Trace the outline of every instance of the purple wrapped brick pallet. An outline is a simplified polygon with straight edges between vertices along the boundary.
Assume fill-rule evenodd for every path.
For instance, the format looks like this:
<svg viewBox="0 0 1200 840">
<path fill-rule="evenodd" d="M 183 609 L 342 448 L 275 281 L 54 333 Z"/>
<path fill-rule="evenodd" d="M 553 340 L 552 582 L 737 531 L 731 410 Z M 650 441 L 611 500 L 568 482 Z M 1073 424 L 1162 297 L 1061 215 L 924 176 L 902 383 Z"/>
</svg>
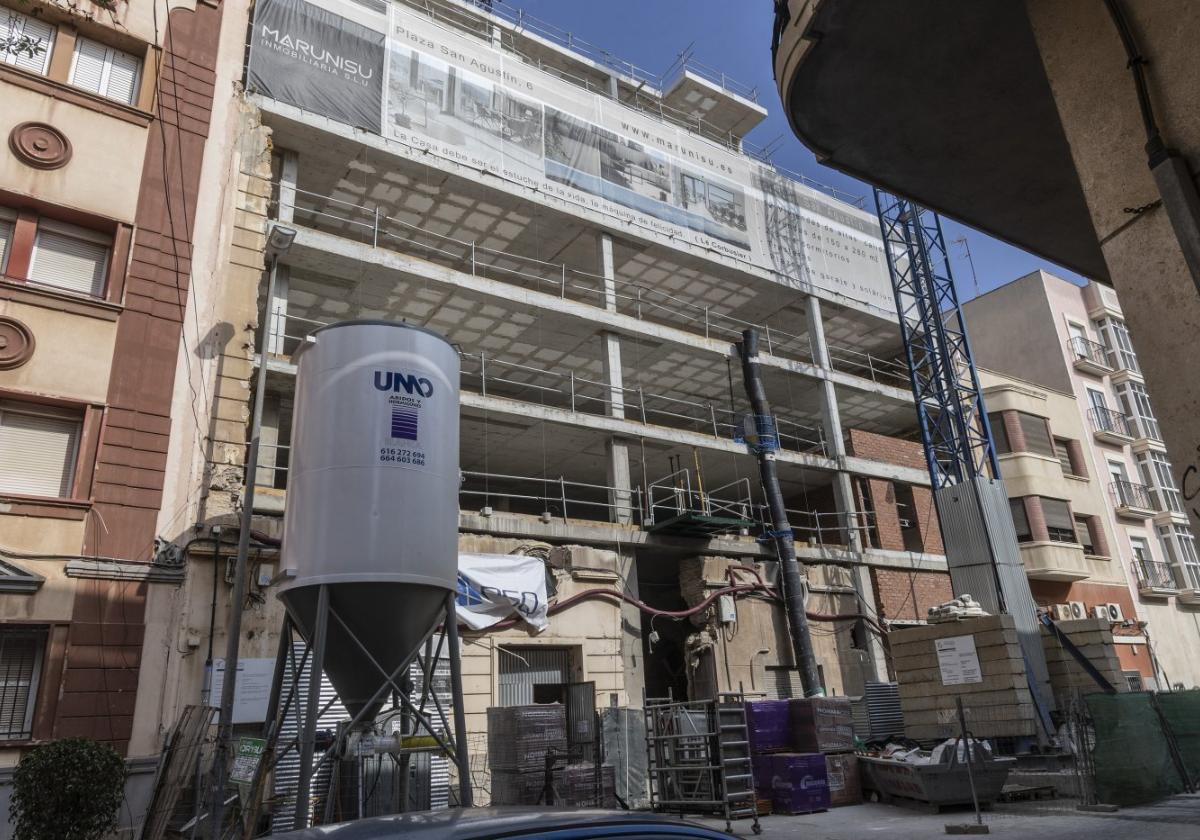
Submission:
<svg viewBox="0 0 1200 840">
<path fill-rule="evenodd" d="M 774 754 L 759 753 L 751 756 L 751 761 L 754 787 L 758 797 L 767 799 L 771 799 L 773 773 L 774 773 Z"/>
<path fill-rule="evenodd" d="M 772 805 L 774 813 L 801 814 L 828 810 L 830 806 L 830 793 L 827 780 L 826 759 L 822 753 L 809 754 L 781 753 L 772 756 Z"/>
<path fill-rule="evenodd" d="M 754 700 L 745 702 L 745 711 L 748 735 L 751 752 L 755 754 L 779 752 L 791 749 L 789 706 L 789 700 Z"/>
</svg>

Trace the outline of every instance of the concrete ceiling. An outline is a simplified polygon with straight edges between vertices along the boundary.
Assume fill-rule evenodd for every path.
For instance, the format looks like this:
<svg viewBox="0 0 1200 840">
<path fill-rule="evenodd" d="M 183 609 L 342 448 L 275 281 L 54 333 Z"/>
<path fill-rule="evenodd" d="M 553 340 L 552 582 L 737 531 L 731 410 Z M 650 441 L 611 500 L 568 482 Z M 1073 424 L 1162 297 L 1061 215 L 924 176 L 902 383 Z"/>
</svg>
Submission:
<svg viewBox="0 0 1200 840">
<path fill-rule="evenodd" d="M 1022 2 L 1000 0 L 948 3 L 943 0 L 909 0 L 903 3 L 879 3 L 874 0 L 827 0 L 818 4 L 807 34 L 812 39 L 792 78 L 781 80 L 782 96 L 795 132 L 823 163 L 913 199 L 944 214 L 1088 276 L 1107 281 L 1108 274 Z"/>
</svg>

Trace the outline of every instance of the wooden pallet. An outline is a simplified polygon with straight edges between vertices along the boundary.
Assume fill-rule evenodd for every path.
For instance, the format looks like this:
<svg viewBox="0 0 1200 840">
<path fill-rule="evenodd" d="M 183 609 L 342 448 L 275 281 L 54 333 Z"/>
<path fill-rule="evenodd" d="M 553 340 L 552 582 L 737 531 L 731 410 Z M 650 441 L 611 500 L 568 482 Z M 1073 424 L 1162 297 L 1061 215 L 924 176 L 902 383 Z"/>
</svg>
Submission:
<svg viewBox="0 0 1200 840">
<path fill-rule="evenodd" d="M 1032 786 L 1022 785 L 1013 783 L 1004 786 L 999 797 L 1000 801 L 1007 802 L 1025 801 L 1057 798 L 1057 790 L 1054 785 Z"/>
</svg>

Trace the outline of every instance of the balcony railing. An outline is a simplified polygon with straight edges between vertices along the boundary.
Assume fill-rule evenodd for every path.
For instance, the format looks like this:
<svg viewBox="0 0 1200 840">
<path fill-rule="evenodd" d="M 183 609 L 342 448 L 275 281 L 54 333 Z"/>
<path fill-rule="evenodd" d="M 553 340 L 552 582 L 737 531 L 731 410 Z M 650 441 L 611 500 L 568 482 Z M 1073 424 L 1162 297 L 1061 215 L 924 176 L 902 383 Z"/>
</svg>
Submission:
<svg viewBox="0 0 1200 840">
<path fill-rule="evenodd" d="M 1115 506 L 1119 509 L 1124 509 L 1134 511 L 1154 511 L 1156 507 L 1150 489 L 1145 485 L 1122 479 L 1111 481 L 1109 488 L 1111 497 Z"/>
<path fill-rule="evenodd" d="M 761 330 L 768 353 L 813 365 L 815 357 L 808 336 L 788 332 L 766 323 L 756 324 L 683 299 L 647 285 L 617 278 L 611 279 L 567 266 L 495 249 L 435 233 L 380 213 L 378 209 L 355 204 L 341 199 L 273 182 L 271 203 L 277 217 L 279 208 L 290 210 L 296 219 L 314 229 L 414 256 L 479 277 L 496 280 L 603 308 L 611 302 L 619 313 L 723 341 L 740 341 L 743 330 L 750 327 Z M 832 369 L 908 391 L 909 379 L 906 363 L 827 341 Z"/>
<path fill-rule="evenodd" d="M 1072 336 L 1068 342 L 1068 346 L 1076 363 L 1080 363 L 1101 370 L 1109 370 L 1110 368 L 1105 348 L 1102 344 L 1085 338 L 1081 336 Z"/>
<path fill-rule="evenodd" d="M 1135 560 L 1133 564 L 1139 584 L 1139 588 L 1144 593 L 1148 591 L 1164 592 L 1177 590 L 1177 584 L 1171 566 L 1165 563 L 1147 560 Z"/>
<path fill-rule="evenodd" d="M 1099 434 L 1111 434 L 1129 438 L 1133 437 L 1127 418 L 1119 412 L 1111 409 L 1096 407 L 1088 409 L 1088 416 L 1093 431 Z"/>
</svg>

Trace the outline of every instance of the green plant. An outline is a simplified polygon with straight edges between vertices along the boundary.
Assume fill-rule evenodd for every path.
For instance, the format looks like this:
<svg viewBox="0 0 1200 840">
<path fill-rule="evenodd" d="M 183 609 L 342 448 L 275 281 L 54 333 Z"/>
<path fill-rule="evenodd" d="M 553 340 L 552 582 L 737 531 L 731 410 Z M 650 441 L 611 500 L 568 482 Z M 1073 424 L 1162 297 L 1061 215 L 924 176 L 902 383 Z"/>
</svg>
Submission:
<svg viewBox="0 0 1200 840">
<path fill-rule="evenodd" d="M 14 840 L 98 840 L 115 826 L 124 795 L 126 769 L 123 759 L 109 746 L 82 738 L 69 738 L 37 747 L 23 757 L 14 772 L 10 811 Z"/>
</svg>

